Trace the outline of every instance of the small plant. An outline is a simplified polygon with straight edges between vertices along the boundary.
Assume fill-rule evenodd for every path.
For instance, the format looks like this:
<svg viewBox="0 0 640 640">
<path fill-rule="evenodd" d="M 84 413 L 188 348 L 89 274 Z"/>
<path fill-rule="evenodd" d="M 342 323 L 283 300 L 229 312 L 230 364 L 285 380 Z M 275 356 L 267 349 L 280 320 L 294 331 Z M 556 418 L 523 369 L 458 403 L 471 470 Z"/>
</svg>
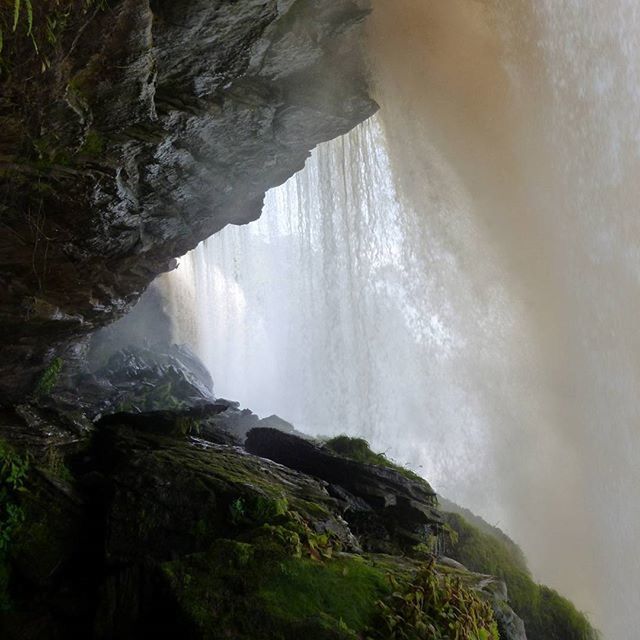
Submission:
<svg viewBox="0 0 640 640">
<path fill-rule="evenodd" d="M 274 498 L 257 495 L 250 505 L 248 514 L 251 520 L 257 523 L 268 523 L 287 513 L 288 509 L 288 500 L 284 497 Z"/>
<path fill-rule="evenodd" d="M 284 497 L 280 497 L 276 498 L 268 496 L 257 495 L 246 500 L 240 497 L 232 501 L 229 507 L 230 515 L 230 521 L 235 525 L 243 524 L 252 525 L 259 525 L 271 523 L 288 513 L 288 500 Z"/>
<path fill-rule="evenodd" d="M 25 484 L 29 469 L 29 460 L 27 456 L 21 456 L 0 439 L 0 611 L 5 611 L 11 608 L 11 601 L 8 593 L 9 571 L 8 555 L 12 542 L 25 521 L 26 515 L 24 510 L 19 501 L 19 494 L 26 491 Z"/>
<path fill-rule="evenodd" d="M 431 534 L 425 541 L 415 545 L 412 549 L 412 556 L 418 558 L 427 560 L 436 555 L 437 555 L 438 541 L 438 536 Z"/>
<path fill-rule="evenodd" d="M 169 409 L 182 410 L 188 408 L 188 404 L 183 400 L 179 399 L 174 393 L 173 384 L 170 380 L 164 384 L 156 387 L 152 394 L 145 398 L 145 408 L 148 410 L 153 410 L 158 408 L 165 409 Z"/>
<path fill-rule="evenodd" d="M 35 393 L 36 396 L 45 396 L 50 394 L 58 380 L 63 368 L 64 363 L 62 359 L 58 357 L 55 357 L 40 378 L 36 386 Z"/>
<path fill-rule="evenodd" d="M 499 640 L 498 630 L 490 605 L 479 597 L 473 590 L 463 585 L 460 579 L 437 574 L 434 563 L 433 559 L 421 569 L 403 589 L 395 578 L 391 577 L 393 593 L 388 602 L 379 601 L 380 623 L 376 629 L 369 634 L 368 640 Z"/>
<path fill-rule="evenodd" d="M 6 553 L 14 535 L 24 521 L 25 514 L 17 499 L 18 494 L 26 490 L 24 486 L 29 469 L 29 462 L 28 457 L 19 455 L 0 439 L 0 556 Z"/>
<path fill-rule="evenodd" d="M 75 21 L 79 30 L 83 29 L 95 13 L 106 8 L 106 0 L 28 0 L 0 0 L 0 64 L 5 62 L 2 56 L 10 40 L 25 39 L 30 41 L 34 54 L 41 64 L 42 71 L 46 71 L 51 65 L 49 56 L 68 28 L 74 24 L 74 19 L 79 18 L 82 22 Z M 88 14 L 92 8 L 94 13 Z M 16 52 L 11 51 L 9 57 Z"/>
<path fill-rule="evenodd" d="M 0 54 L 4 47 L 4 39 L 5 41 L 3 26 L 5 30 L 9 25 L 11 33 L 15 33 L 19 25 L 24 24 L 26 35 L 31 38 L 35 49 L 39 50 L 33 35 L 33 8 L 31 0 L 13 0 L 12 5 L 13 5 L 11 14 L 8 13 L 7 8 L 3 7 L 3 16 L 5 24 L 0 24 Z M 8 5 L 9 3 L 5 1 L 3 4 Z"/>
<path fill-rule="evenodd" d="M 291 510 L 286 513 L 286 520 L 278 529 L 282 530 L 278 535 L 288 540 L 290 549 L 296 557 L 308 556 L 314 560 L 320 561 L 332 558 L 334 552 L 342 550 L 342 544 L 335 534 L 315 531 L 300 513 Z"/>
<path fill-rule="evenodd" d="M 178 431 L 181 435 L 188 435 L 194 433 L 199 436 L 201 424 L 198 420 L 189 416 L 180 416 L 176 418 L 176 427 Z"/>
<path fill-rule="evenodd" d="M 53 475 L 66 482 L 73 482 L 73 476 L 66 464 L 64 458 L 59 449 L 55 447 L 51 447 L 47 451 L 44 461 L 44 467 Z"/>
<path fill-rule="evenodd" d="M 242 498 L 237 498 L 231 502 L 229 508 L 230 516 L 230 520 L 232 524 L 237 525 L 241 523 L 245 520 L 246 515 L 246 511 L 244 502 Z"/>
</svg>

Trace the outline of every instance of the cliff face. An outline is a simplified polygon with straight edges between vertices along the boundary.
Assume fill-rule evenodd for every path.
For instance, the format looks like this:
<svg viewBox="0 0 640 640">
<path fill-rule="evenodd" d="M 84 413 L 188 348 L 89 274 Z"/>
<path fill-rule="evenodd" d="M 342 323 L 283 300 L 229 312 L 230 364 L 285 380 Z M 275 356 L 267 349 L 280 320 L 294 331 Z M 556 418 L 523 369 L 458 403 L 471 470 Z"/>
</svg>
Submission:
<svg viewBox="0 0 640 640">
<path fill-rule="evenodd" d="M 370 451 L 364 441 L 317 442 L 295 435 L 291 426 L 274 416 L 263 419 L 229 401 L 214 398 L 205 390 L 210 382 L 184 361 L 184 353 L 115 353 L 93 381 L 77 379 L 86 402 L 91 389 L 107 391 L 83 411 L 64 402 L 67 394 L 61 382 L 35 403 L 0 412 L 0 604 L 0 637 L 9 639 L 96 638 L 180 637 L 197 640 L 242 639 L 390 640 L 404 638 L 430 637 L 523 640 L 527 637 L 502 623 L 516 618 L 507 603 L 507 594 L 500 580 L 469 571 L 455 562 L 432 555 L 443 550 L 443 518 L 429 483 Z M 110 413 L 92 424 L 96 409 Z"/>
<path fill-rule="evenodd" d="M 17 41 L 5 66 L 0 101 L 0 285 L 0 316 L 4 329 L 0 342 L 0 400 L 12 399 L 27 391 L 42 363 L 76 339 L 124 314 L 157 274 L 173 267 L 173 260 L 229 223 L 244 224 L 259 217 L 264 193 L 300 169 L 315 144 L 340 135 L 371 115 L 377 107 L 367 95 L 357 33 L 368 9 L 366 0 L 122 0 L 86 12 L 70 13 L 67 26 L 47 53 L 48 71 L 41 72 L 42 59 Z"/>
</svg>

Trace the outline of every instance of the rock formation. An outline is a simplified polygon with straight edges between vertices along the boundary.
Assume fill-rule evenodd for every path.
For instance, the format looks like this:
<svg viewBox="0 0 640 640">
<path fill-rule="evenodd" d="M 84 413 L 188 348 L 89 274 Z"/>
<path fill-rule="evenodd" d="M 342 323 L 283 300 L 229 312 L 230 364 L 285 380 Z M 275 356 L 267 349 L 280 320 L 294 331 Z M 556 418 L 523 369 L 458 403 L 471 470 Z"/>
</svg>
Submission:
<svg viewBox="0 0 640 640">
<path fill-rule="evenodd" d="M 443 521 L 430 485 L 392 467 L 359 462 L 288 432 L 260 426 L 248 432 L 247 450 L 240 446 L 246 432 L 234 416 L 243 413 L 229 401 L 192 402 L 188 395 L 183 408 L 107 414 L 80 432 L 71 430 L 67 406 L 57 407 L 53 397 L 20 413 L 0 415 L 0 442 L 12 442 L 0 449 L 3 463 L 16 464 L 27 451 L 32 455 L 20 492 L 9 481 L 0 501 L 0 515 L 5 518 L 8 504 L 22 516 L 9 551 L 0 550 L 0 631 L 5 639 L 38 640 L 51 637 L 132 638 L 172 634 L 185 638 L 292 639 L 303 633 L 319 640 L 391 637 L 375 628 L 387 619 L 377 600 L 392 597 L 392 588 L 411 590 L 421 574 L 459 597 L 477 612 L 463 623 L 491 626 L 505 618 L 519 620 L 508 606 L 503 583 L 445 560 L 434 566 L 424 562 L 436 548 Z M 147 378 L 165 376 L 164 363 L 146 363 Z M 137 360 L 119 359 L 136 374 L 140 370 L 141 354 Z M 285 465 L 253 454 L 255 450 L 289 462 Z M 29 427 L 42 438 L 37 443 L 28 437 Z M 502 640 L 521 640 L 522 635 L 502 634 Z M 100 407 L 114 406 L 100 398 Z M 174 387 L 189 392 L 188 384 Z"/>
<path fill-rule="evenodd" d="M 359 454 L 305 438 L 279 416 L 261 418 L 233 401 L 216 398 L 209 373 L 189 350 L 173 345 L 157 299 L 146 298 L 147 311 L 160 321 L 142 328 L 131 323 L 105 329 L 97 339 L 87 337 L 127 313 L 157 274 L 173 267 L 175 259 L 227 224 L 244 224 L 260 216 L 264 193 L 300 169 L 314 145 L 344 133 L 373 113 L 357 34 L 369 8 L 367 0 L 75 0 L 67 4 L 48 0 L 22 3 L 29 31 L 3 31 L 0 106 L 0 451 L 0 637 L 12 640 L 140 638 L 145 637 L 350 640 L 424 636 L 426 632 L 482 640 L 524 640 L 522 622 L 510 607 L 504 581 L 445 558 L 445 520 L 430 484 L 357 443 Z M 458 561 L 470 549 L 458 544 Z"/>
<path fill-rule="evenodd" d="M 300 170 L 314 145 L 343 133 L 372 114 L 376 107 L 367 92 L 357 34 L 368 8 L 362 0 L 241 0 L 231 3 L 220 0 L 120 0 L 82 11 L 86 4 L 78 0 L 65 18 L 67 25 L 47 52 L 49 69 L 41 72 L 42 60 L 21 41 L 6 44 L 7 70 L 3 71 L 0 104 L 0 272 L 2 335 L 0 339 L 0 391 L 5 399 L 26 392 L 38 369 L 71 342 L 124 314 L 158 273 L 172 268 L 174 260 L 229 223 L 244 224 L 260 216 L 264 192 Z M 54 2 L 43 20 L 56 18 Z"/>
</svg>

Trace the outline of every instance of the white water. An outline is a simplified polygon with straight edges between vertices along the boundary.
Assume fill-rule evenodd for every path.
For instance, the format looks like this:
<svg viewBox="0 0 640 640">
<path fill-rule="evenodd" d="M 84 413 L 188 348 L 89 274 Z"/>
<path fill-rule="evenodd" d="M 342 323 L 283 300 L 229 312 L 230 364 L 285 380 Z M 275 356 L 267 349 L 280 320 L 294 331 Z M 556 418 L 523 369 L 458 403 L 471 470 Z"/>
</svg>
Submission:
<svg viewBox="0 0 640 640">
<path fill-rule="evenodd" d="M 537 576 L 569 595 L 590 614 L 609 640 L 634 640 L 638 636 L 640 572 L 638 497 L 640 493 L 639 389 L 640 241 L 640 6 L 633 0 L 377 0 L 368 39 L 381 115 L 343 138 L 320 147 L 301 174 L 268 195 L 262 219 L 244 228 L 227 228 L 184 258 L 179 269 L 165 278 L 179 338 L 191 342 L 213 372 L 217 394 L 234 398 L 261 414 L 277 413 L 310 433 L 364 434 L 374 446 L 423 473 L 442 492 L 499 524 L 521 542 Z"/>
</svg>

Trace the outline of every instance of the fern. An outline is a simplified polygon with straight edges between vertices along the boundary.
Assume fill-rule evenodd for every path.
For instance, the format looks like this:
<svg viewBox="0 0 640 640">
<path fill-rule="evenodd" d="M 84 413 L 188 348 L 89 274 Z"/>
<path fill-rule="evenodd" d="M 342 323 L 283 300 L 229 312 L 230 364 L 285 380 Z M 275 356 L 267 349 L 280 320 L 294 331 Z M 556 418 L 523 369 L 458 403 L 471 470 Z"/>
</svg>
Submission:
<svg viewBox="0 0 640 640">
<path fill-rule="evenodd" d="M 8 46 L 11 42 L 10 34 L 14 34 L 13 40 L 30 40 L 37 59 L 41 62 L 42 72 L 50 67 L 50 54 L 60 41 L 63 34 L 71 25 L 81 29 L 85 28 L 80 21 L 92 7 L 96 10 L 87 20 L 91 20 L 98 11 L 106 10 L 108 6 L 104 0 L 74 0 L 70 2 L 62 2 L 55 0 L 0 0 L 0 70 L 9 69 L 12 55 L 24 55 L 20 47 Z"/>
</svg>

